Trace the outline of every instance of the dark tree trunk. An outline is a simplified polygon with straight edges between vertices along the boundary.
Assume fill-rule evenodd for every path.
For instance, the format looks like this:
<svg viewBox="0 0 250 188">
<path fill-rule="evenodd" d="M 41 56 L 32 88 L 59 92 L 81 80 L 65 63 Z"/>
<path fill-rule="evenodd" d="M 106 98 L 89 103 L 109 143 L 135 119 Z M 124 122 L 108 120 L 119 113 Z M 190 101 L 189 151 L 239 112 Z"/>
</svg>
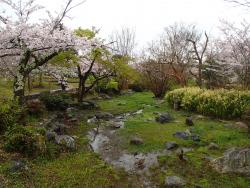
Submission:
<svg viewBox="0 0 250 188">
<path fill-rule="evenodd" d="M 63 84 L 61 84 L 61 87 L 62 91 L 66 91 L 66 86 Z"/>
<path fill-rule="evenodd" d="M 85 95 L 86 95 L 85 84 L 86 80 L 85 76 L 83 76 L 80 74 L 78 75 L 79 79 L 78 94 L 78 102 L 82 102 Z"/>
<path fill-rule="evenodd" d="M 202 80 L 202 60 L 200 60 L 198 70 L 198 85 L 201 89 L 203 85 Z"/>
</svg>

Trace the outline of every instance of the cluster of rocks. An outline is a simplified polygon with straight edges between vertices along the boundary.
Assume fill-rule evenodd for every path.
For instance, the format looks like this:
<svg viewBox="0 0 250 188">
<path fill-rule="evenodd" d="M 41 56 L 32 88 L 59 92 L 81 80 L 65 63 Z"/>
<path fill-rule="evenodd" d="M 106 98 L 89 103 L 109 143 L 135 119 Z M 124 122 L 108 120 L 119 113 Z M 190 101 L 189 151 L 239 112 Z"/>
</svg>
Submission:
<svg viewBox="0 0 250 188">
<path fill-rule="evenodd" d="M 200 142 L 201 141 L 200 136 L 190 132 L 189 130 L 185 131 L 178 131 L 172 135 L 174 136 L 181 139 L 187 140 L 191 140 L 196 142 Z"/>
<path fill-rule="evenodd" d="M 69 128 L 74 125 L 78 122 L 77 118 L 75 118 L 75 113 L 76 115 L 77 109 L 74 107 L 68 107 L 64 113 L 57 114 L 56 116 L 52 118 L 46 123 L 45 127 L 47 131 L 46 130 L 45 136 L 46 140 L 52 142 L 65 148 L 71 150 L 75 150 L 76 148 L 76 143 L 77 137 L 68 135 L 67 134 Z"/>
</svg>

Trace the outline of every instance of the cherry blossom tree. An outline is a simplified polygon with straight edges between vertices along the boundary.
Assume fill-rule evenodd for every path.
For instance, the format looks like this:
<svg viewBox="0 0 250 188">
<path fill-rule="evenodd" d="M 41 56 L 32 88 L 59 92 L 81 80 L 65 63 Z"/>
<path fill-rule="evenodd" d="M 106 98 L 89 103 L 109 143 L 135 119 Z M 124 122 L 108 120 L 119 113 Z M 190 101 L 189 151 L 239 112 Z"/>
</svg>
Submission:
<svg viewBox="0 0 250 188">
<path fill-rule="evenodd" d="M 15 97 L 18 97 L 20 102 L 23 102 L 26 77 L 31 73 L 31 71 L 46 64 L 49 60 L 58 55 L 60 52 L 74 49 L 75 51 L 84 50 L 91 47 L 92 43 L 86 38 L 77 36 L 69 29 L 63 26 L 63 21 L 70 11 L 83 2 L 74 4 L 74 0 L 68 0 L 63 10 L 55 16 L 48 12 L 48 18 L 44 18 L 35 22 L 31 20 L 36 12 L 44 8 L 43 7 L 35 3 L 35 0 L 21 0 L 17 1 L 9 0 L 0 0 L 1 9 L 5 7 L 7 11 L 0 15 L 0 61 L 1 67 L 6 66 L 14 69 L 14 93 Z"/>
<path fill-rule="evenodd" d="M 114 67 L 114 62 L 112 58 L 111 47 L 110 47 L 112 43 L 106 44 L 104 40 L 98 37 L 97 35 L 99 31 L 94 28 L 92 30 L 79 28 L 73 32 L 78 36 L 82 37 L 86 37 L 90 40 L 94 41 L 96 45 L 93 45 L 89 48 L 81 51 L 78 53 L 77 68 L 77 73 L 79 81 L 78 94 L 78 102 L 82 102 L 87 93 L 93 89 L 101 80 L 115 76 Z"/>
<path fill-rule="evenodd" d="M 115 76 L 114 69 L 114 67 L 111 55 L 107 50 L 106 48 L 102 46 L 103 47 L 94 48 L 86 54 L 80 56 L 80 59 L 77 66 L 79 82 L 78 95 L 78 101 L 81 102 L 88 92 L 92 89 L 98 84 L 98 82 L 102 80 L 110 77 Z"/>
<path fill-rule="evenodd" d="M 250 86 L 250 24 L 246 21 L 241 22 L 239 25 L 236 25 L 222 20 L 222 24 L 221 29 L 224 35 L 224 36 L 221 40 L 221 49 L 223 49 L 223 53 L 221 55 L 225 61 L 233 67 L 235 72 L 238 76 L 239 83 L 245 88 L 249 88 Z"/>
</svg>

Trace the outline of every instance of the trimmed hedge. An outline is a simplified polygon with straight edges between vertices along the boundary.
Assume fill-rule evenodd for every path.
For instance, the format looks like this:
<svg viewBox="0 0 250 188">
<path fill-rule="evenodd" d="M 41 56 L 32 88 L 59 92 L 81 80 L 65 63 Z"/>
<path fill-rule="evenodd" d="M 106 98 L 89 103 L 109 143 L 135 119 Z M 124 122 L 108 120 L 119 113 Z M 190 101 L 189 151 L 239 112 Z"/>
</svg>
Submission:
<svg viewBox="0 0 250 188">
<path fill-rule="evenodd" d="M 235 118 L 240 117 L 245 112 L 246 108 L 250 106 L 250 91 L 224 90 L 226 89 L 210 90 L 202 89 L 194 87 L 189 88 L 185 88 L 177 89 L 172 91 L 167 94 L 167 100 L 169 104 L 173 106 L 177 104 L 181 106 L 179 107 L 185 110 L 197 112 L 205 115 L 212 116 L 219 118 Z"/>
</svg>

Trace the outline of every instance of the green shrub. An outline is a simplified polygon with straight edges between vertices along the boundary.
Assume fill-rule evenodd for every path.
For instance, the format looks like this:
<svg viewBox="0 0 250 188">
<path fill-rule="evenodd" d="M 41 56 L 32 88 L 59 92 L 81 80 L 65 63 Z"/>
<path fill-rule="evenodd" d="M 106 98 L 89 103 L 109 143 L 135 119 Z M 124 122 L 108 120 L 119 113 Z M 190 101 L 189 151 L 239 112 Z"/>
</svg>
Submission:
<svg viewBox="0 0 250 188">
<path fill-rule="evenodd" d="M 234 118 L 241 117 L 245 110 L 250 104 L 250 91 L 224 90 L 226 89 L 212 90 L 208 90 L 191 87 L 192 88 L 183 88 L 172 91 L 167 94 L 167 100 L 170 105 L 174 106 L 175 103 L 179 103 L 181 108 L 185 110 L 191 111 L 195 111 L 203 114 L 220 118 Z"/>
<path fill-rule="evenodd" d="M 6 151 L 13 152 L 19 152 L 28 156 L 34 156 L 43 153 L 45 153 L 46 149 L 45 139 L 44 134 L 44 130 L 42 129 L 36 129 L 22 126 L 18 125 L 14 125 L 10 130 L 6 131 L 5 136 L 5 142 L 4 147 Z"/>
<path fill-rule="evenodd" d="M 70 103 L 72 103 L 72 97 L 71 95 L 66 93 L 56 94 L 52 94 L 48 92 L 45 92 L 41 94 L 40 99 L 45 105 L 47 109 L 52 111 L 55 110 L 65 110 L 68 106 L 69 108 Z"/>
<path fill-rule="evenodd" d="M 110 80 L 104 80 L 100 81 L 96 87 L 96 91 L 101 93 L 105 93 L 110 94 L 117 93 L 118 91 L 118 82 L 117 82 L 112 79 Z"/>
<path fill-rule="evenodd" d="M 11 127 L 16 123 L 19 118 L 21 114 L 21 110 L 17 102 L 12 100 L 2 100 L 0 106 L 0 133 L 1 133 L 8 129 L 7 128 Z"/>
</svg>

